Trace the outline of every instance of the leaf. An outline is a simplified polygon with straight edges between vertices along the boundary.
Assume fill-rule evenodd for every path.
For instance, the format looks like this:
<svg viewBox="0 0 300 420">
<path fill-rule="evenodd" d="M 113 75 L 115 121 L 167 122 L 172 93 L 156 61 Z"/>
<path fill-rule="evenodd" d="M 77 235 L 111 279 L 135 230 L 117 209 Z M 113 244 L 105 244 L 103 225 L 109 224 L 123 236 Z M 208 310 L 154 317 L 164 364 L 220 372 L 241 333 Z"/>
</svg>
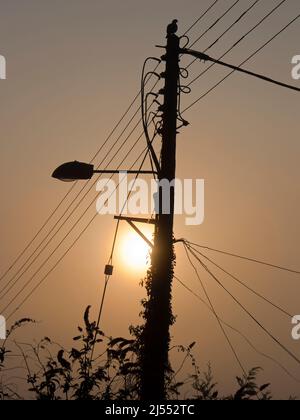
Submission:
<svg viewBox="0 0 300 420">
<path fill-rule="evenodd" d="M 263 385 L 258 389 L 262 392 L 271 386 L 269 385 L 271 384 L 266 384 L 264 385 Z"/>
<path fill-rule="evenodd" d="M 90 304 L 86 309 L 85 313 L 84 314 L 84 320 L 86 327 L 87 330 L 89 331 L 91 327 L 91 324 L 89 320 L 89 315 L 91 307 Z"/>
<path fill-rule="evenodd" d="M 254 390 L 248 390 L 246 393 L 250 396 L 256 396 L 257 394 L 258 393 Z"/>
<path fill-rule="evenodd" d="M 60 350 L 58 353 L 57 358 L 62 367 L 68 370 L 71 370 L 71 365 L 67 360 L 63 358 L 64 352 L 64 350 Z"/>
<path fill-rule="evenodd" d="M 120 371 L 121 375 L 136 374 L 138 374 L 140 370 L 139 371 L 139 367 L 137 363 L 131 363 L 129 362 L 120 367 Z"/>
<path fill-rule="evenodd" d="M 74 341 L 79 341 L 81 338 L 81 336 L 76 336 L 78 337 L 74 337 L 73 340 Z"/>
<path fill-rule="evenodd" d="M 125 338 L 121 344 L 120 342 L 120 346 L 119 344 L 120 348 L 126 347 L 124 346 L 128 345 L 129 346 L 135 343 L 134 340 L 125 340 Z"/>
<path fill-rule="evenodd" d="M 71 357 L 73 357 L 75 359 L 79 359 L 81 356 L 81 352 L 73 348 L 71 351 Z"/>
<path fill-rule="evenodd" d="M 113 347 L 117 344 L 123 343 L 127 341 L 128 341 L 121 337 L 117 337 L 119 338 L 112 339 L 109 343 L 109 346 L 112 347 Z"/>
<path fill-rule="evenodd" d="M 194 342 L 190 344 L 188 348 L 190 351 L 196 344 L 196 342 Z"/>
</svg>

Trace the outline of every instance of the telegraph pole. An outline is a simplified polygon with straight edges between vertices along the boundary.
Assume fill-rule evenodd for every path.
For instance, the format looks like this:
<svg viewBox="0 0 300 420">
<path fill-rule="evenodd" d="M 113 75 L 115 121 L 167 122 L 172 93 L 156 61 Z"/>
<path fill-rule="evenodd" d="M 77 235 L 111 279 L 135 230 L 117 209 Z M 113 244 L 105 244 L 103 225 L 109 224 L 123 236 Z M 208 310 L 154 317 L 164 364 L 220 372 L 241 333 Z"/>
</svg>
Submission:
<svg viewBox="0 0 300 420">
<path fill-rule="evenodd" d="M 171 300 L 173 273 L 175 260 L 173 237 L 175 190 L 171 189 L 170 200 L 170 213 L 163 214 L 164 191 L 160 187 L 159 191 L 160 205 L 156 220 L 154 243 L 151 260 L 151 266 L 148 277 L 148 287 L 149 300 L 146 305 L 145 312 L 145 324 L 142 334 L 141 366 L 142 370 L 141 377 L 141 400 L 162 400 L 166 399 L 165 381 L 169 366 L 170 327 L 173 323 L 172 305 Z M 166 62 L 163 114 L 161 164 L 161 170 L 159 174 L 159 180 L 167 180 L 171 183 L 175 179 L 176 167 L 176 147 L 179 75 L 179 38 L 176 34 L 176 29 L 172 31 L 168 30 L 166 54 L 163 58 Z"/>
</svg>

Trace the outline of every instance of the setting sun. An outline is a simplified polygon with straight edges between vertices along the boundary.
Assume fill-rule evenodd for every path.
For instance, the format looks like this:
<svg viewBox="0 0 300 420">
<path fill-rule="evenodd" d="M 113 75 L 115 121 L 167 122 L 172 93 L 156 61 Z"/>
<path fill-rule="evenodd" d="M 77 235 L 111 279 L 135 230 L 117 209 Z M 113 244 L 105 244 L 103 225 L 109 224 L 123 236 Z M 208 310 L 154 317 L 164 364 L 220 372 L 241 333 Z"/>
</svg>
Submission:
<svg viewBox="0 0 300 420">
<path fill-rule="evenodd" d="M 149 263 L 149 256 L 150 248 L 147 244 L 137 233 L 133 232 L 128 232 L 124 238 L 122 243 L 121 254 L 125 265 L 135 270 L 139 270 L 146 269 Z M 148 235 L 145 236 L 149 237 Z"/>
</svg>

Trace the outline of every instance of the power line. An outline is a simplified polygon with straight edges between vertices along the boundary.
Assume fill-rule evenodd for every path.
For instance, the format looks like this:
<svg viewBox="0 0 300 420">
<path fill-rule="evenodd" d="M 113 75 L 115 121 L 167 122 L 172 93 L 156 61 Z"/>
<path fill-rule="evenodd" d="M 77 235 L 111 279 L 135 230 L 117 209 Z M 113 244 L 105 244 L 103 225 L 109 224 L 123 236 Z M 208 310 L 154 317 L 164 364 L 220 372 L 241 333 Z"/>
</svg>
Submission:
<svg viewBox="0 0 300 420">
<path fill-rule="evenodd" d="M 92 206 L 94 204 L 95 200 L 98 196 L 96 195 L 82 214 L 72 226 L 71 228 L 64 237 L 59 244 L 54 250 L 46 259 L 26 284 L 25 287 L 32 281 L 54 254 L 57 250 L 63 243 L 68 237 L 78 224 Z M 142 133 L 136 141 L 130 150 L 123 159 L 121 163 L 119 165 L 117 169 L 121 168 L 120 167 L 127 158 L 134 148 L 138 143 L 142 137 Z M 15 286 L 22 276 L 20 276 L 6 292 L 4 296 L 1 296 L 1 299 Z M 52 240 L 53 236 L 45 246 L 38 256 L 40 256 L 41 252 L 47 247 Z M 110 180 L 113 176 L 113 174 L 110 178 Z M 36 257 L 35 261 L 38 258 Z M 95 185 L 96 181 L 93 185 Z"/>
<path fill-rule="evenodd" d="M 13 283 L 5 293 L 3 297 L 2 295 L 0 298 L 1 300 L 18 282 L 22 277 L 34 263 L 43 252 L 49 245 L 57 234 L 66 223 L 74 212 L 75 212 L 84 199 L 96 184 L 100 178 L 99 176 L 91 186 L 85 195 L 81 199 L 72 212 L 59 228 L 57 232 L 53 235 L 43 248 L 26 269 Z M 85 211 L 79 218 L 67 234 L 60 243 L 59 246 L 61 246 L 64 241 L 75 228 L 82 218 L 93 204 L 97 196 L 95 196 L 88 207 L 87 207 Z M 119 164 L 117 169 L 121 168 L 120 167 L 131 153 L 138 143 L 142 137 L 144 133 L 141 133 L 138 138 L 130 149 L 125 156 L 120 164 Z M 124 141 L 117 151 L 114 157 L 109 162 L 106 167 L 108 167 L 115 157 L 120 151 L 126 143 L 133 133 L 139 124 L 141 122 L 139 121 L 132 131 Z M 37 273 L 35 273 L 33 277 L 35 277 L 45 264 L 50 259 L 53 254 L 53 252 L 44 262 L 39 268 Z M 0 291 L 2 292 L 6 289 L 8 285 L 3 289 Z M 152 147 L 152 145 L 154 139 L 150 142 Z"/>
<path fill-rule="evenodd" d="M 265 327 L 256 319 L 254 315 L 250 313 L 247 309 L 222 283 L 212 272 L 196 254 L 192 251 L 191 251 L 194 256 L 211 277 L 215 280 L 220 287 L 226 291 L 226 292 L 238 305 L 266 334 L 276 343 L 292 358 L 300 365 L 300 361 L 298 357 L 297 357 L 283 344 Z"/>
<path fill-rule="evenodd" d="M 9 316 L 5 318 L 8 320 L 27 302 L 27 301 L 34 293 L 44 282 L 49 276 L 58 266 L 61 262 L 71 250 L 77 243 L 95 220 L 98 215 L 97 212 L 89 222 L 72 243 L 55 264 L 39 282 L 26 296 L 21 302 L 15 310 L 9 314 Z M 30 283 L 34 279 L 30 279 L 30 280 L 22 289 L 9 303 L 6 307 L 5 310 L 8 308 L 25 289 Z M 147 147 L 139 156 L 133 164 L 131 168 L 133 168 L 140 158 L 141 158 L 147 149 L 146 155 L 147 157 L 148 153 Z M 48 261 L 58 248 L 61 245 L 65 238 L 64 238 L 62 242 L 58 245 L 52 254 L 48 259 Z M 2 314 L 5 311 L 1 311 Z M 119 184 L 118 185 L 116 188 L 118 188 Z"/>
<path fill-rule="evenodd" d="M 52 236 L 49 236 L 55 231 L 55 229 L 63 219 L 68 212 L 72 206 L 80 196 L 89 183 L 85 183 L 83 187 L 76 196 L 71 203 L 67 209 L 62 215 L 51 229 L 47 235 L 24 263 L 6 285 L 5 287 L 0 290 L 0 300 L 3 298 L 2 294 L 12 282 L 13 284 L 6 293 L 10 291 L 15 284 L 23 277 L 37 260 L 40 256 L 47 248 L 55 238 L 68 221 L 72 215 L 76 212 L 80 205 L 88 195 L 97 183 L 101 177 L 100 175 L 91 185 L 90 187 L 63 222 Z M 125 139 L 115 154 L 110 160 L 105 167 L 106 170 L 112 162 L 130 139 L 132 135 L 138 127 L 140 123 L 140 120 L 130 133 Z M 26 266 L 27 264 L 43 244 L 49 237 L 50 237 L 44 246 L 27 267 Z M 103 163 L 108 155 L 107 154 L 103 161 Z M 24 266 L 26 269 L 22 272 Z M 136 146 L 137 142 L 135 142 L 134 147 Z M 14 282 L 15 278 L 17 280 Z"/>
<path fill-rule="evenodd" d="M 211 44 L 206 48 L 205 52 L 207 52 L 209 50 L 219 42 L 228 32 L 244 18 L 257 4 L 261 2 L 261 0 L 255 0 L 253 4 L 242 13 L 223 33 Z M 196 60 L 197 59 L 193 60 L 196 61 Z"/>
<path fill-rule="evenodd" d="M 53 217 L 66 199 L 75 187 L 76 184 L 73 184 L 69 191 L 64 197 L 60 203 L 49 217 L 35 236 L 24 249 L 20 255 L 15 259 L 13 263 L 0 279 L 0 282 L 7 275 L 20 260 L 36 239 L 48 224 Z M 141 91 L 139 91 L 123 115 L 118 122 L 105 141 L 93 157 L 90 162 L 94 161 L 100 153 L 121 124 L 139 97 L 140 97 Z M 49 236 L 55 228 L 65 215 L 70 208 L 69 206 L 65 212 L 48 234 L 39 245 L 26 261 L 21 268 L 15 275 L 13 279 L 18 275 L 42 244 Z M 214 5 L 218 3 L 218 0 L 217 0 L 205 11 L 185 33 L 185 35 L 198 23 L 199 23 L 204 16 L 212 9 Z M 74 202 L 80 195 L 85 188 L 87 184 L 84 185 L 84 186 L 76 196 L 71 205 L 72 206 Z M 140 106 L 130 121 L 130 123 L 140 110 L 141 108 Z M 159 66 L 158 63 L 153 72 L 155 72 Z M 151 80 L 151 76 L 146 82 L 147 83 Z M 154 89 L 157 84 L 157 81 L 156 83 L 152 89 Z M 124 129 L 122 134 L 124 133 Z"/>
<path fill-rule="evenodd" d="M 196 52 L 190 51 L 189 53 L 194 56 L 198 56 L 199 59 L 203 59 L 205 61 L 209 61 L 223 66 L 234 70 L 260 79 L 276 85 L 300 92 L 300 88 L 281 82 L 261 74 L 244 69 L 239 67 L 211 57 L 203 53 Z"/>
<path fill-rule="evenodd" d="M 300 13 L 298 16 L 291 21 L 282 29 L 278 32 L 258 49 L 239 65 L 238 67 L 241 67 L 256 55 L 263 49 L 268 45 L 282 33 L 298 19 L 299 19 L 300 15 Z M 195 101 L 186 108 L 182 113 L 186 112 L 194 106 L 203 99 L 220 85 L 236 71 L 234 70 L 228 74 L 217 83 L 205 93 L 202 95 Z M 216 64 L 213 64 L 210 68 L 214 65 Z"/>
<path fill-rule="evenodd" d="M 57 212 L 78 183 L 76 181 L 71 187 L 65 195 L 58 205 L 46 220 L 42 226 L 33 238 L 18 256 L 11 265 L 4 273 L 0 278 L 0 283 L 20 260 L 26 252 L 31 246 L 40 234 L 52 219 Z M 91 164 L 98 156 L 119 127 L 132 108 L 134 104 L 140 96 L 140 91 L 135 97 L 127 109 L 113 129 L 109 135 L 93 157 L 90 161 Z M 139 110 L 138 110 L 134 116 L 138 114 Z M 79 194 L 83 191 L 81 190 Z M 75 199 L 79 196 L 77 195 Z"/>
<path fill-rule="evenodd" d="M 207 15 L 209 11 L 213 9 L 213 8 L 219 1 L 220 0 L 215 0 L 212 4 L 212 5 L 208 7 L 200 17 L 186 30 L 183 36 L 185 36 Z"/>
<path fill-rule="evenodd" d="M 269 12 L 256 24 L 241 37 L 223 54 L 219 57 L 219 61 L 223 58 L 237 46 L 260 26 L 282 6 L 288 0 L 283 0 L 277 5 Z M 211 65 L 191 81 L 188 86 L 190 86 L 194 83 L 207 72 L 213 67 L 214 67 L 216 63 L 214 63 Z M 208 51 L 211 47 L 210 45 L 204 52 Z M 256 3 L 252 6 L 254 7 Z M 195 59 L 193 62 L 197 61 Z"/>
<path fill-rule="evenodd" d="M 246 375 L 246 371 L 228 335 L 215 309 L 211 299 L 201 278 L 198 271 L 190 257 L 189 252 L 188 254 L 189 249 L 184 243 L 184 248 L 189 262 L 194 270 L 199 281 L 208 301 L 211 308 L 224 335 L 227 342 L 228 342 L 229 346 L 232 351 L 234 356 L 238 363 L 243 373 Z"/>
<path fill-rule="evenodd" d="M 224 251 L 206 246 L 201 245 L 188 241 L 187 240 L 188 244 L 189 244 L 197 247 L 203 249 L 216 252 L 225 255 L 245 260 L 251 262 L 277 269 L 291 273 L 296 274 L 300 274 L 300 271 L 292 270 L 292 269 L 277 265 L 272 264 L 264 261 L 243 256 L 237 254 Z"/>
<path fill-rule="evenodd" d="M 6 271 L 2 274 L 0 278 L 0 283 L 20 260 L 28 250 L 41 233 L 51 220 L 71 193 L 75 187 L 77 183 L 74 183 L 70 188 L 63 198 L 57 206 L 49 216 L 35 235 L 29 242 L 22 251 L 16 258 Z M 141 92 L 140 90 L 135 96 L 124 113 L 114 127 L 104 142 L 94 155 L 90 160 L 90 164 L 96 159 L 120 126 L 140 96 Z M 220 0 L 216 0 L 186 31 L 184 35 L 185 35 L 191 31 L 206 15 Z M 159 64 L 155 67 L 154 72 L 159 68 Z M 150 82 L 151 78 L 150 77 L 146 83 Z M 139 112 L 141 107 L 140 106 L 137 112 Z"/>
<path fill-rule="evenodd" d="M 105 299 L 108 285 L 110 277 L 107 273 L 105 276 L 105 281 L 103 293 L 99 310 L 98 320 L 97 320 L 95 336 L 94 339 L 90 359 L 90 364 L 92 361 L 94 352 L 98 334 L 102 314 L 104 306 Z M 120 223 L 120 219 L 118 219 L 114 236 L 111 253 L 109 258 L 108 265 L 113 265 L 113 258 L 115 250 L 119 228 Z M 127 198 L 121 210 L 120 215 L 121 216 L 131 195 L 139 175 L 138 173 L 135 177 L 132 187 L 128 194 Z M 148 150 L 140 166 L 139 171 L 141 171 L 146 160 L 148 154 Z M 157 133 L 155 133 L 152 140 L 148 145 L 147 150 L 151 146 L 155 138 Z"/>
<path fill-rule="evenodd" d="M 242 337 L 255 352 L 259 355 L 271 361 L 277 365 L 279 367 L 290 377 L 297 382 L 300 383 L 300 380 L 297 378 L 290 372 L 277 360 L 271 356 L 262 352 L 252 343 L 248 337 L 239 330 L 228 323 L 221 318 L 219 318 L 222 323 L 230 329 Z M 211 308 L 204 299 L 200 296 L 193 290 L 189 287 L 180 279 L 176 276 L 174 276 L 175 280 L 191 294 L 196 298 L 212 313 L 213 313 L 212 309 Z"/>
<path fill-rule="evenodd" d="M 46 220 L 42 226 L 35 235 L 31 241 L 27 244 L 23 250 L 17 257 L 13 262 L 9 268 L 2 274 L 0 278 L 0 282 L 11 272 L 14 267 L 20 260 L 26 252 L 31 246 L 50 221 L 67 198 L 75 187 L 77 183 L 74 183 L 72 186 L 62 199 L 57 206 Z"/>
<path fill-rule="evenodd" d="M 39 257 L 47 248 L 53 240 L 65 225 L 69 219 L 75 212 L 83 201 L 94 187 L 98 181 L 101 177 L 100 175 L 92 184 L 88 190 L 80 200 L 75 207 L 68 216 L 59 227 L 57 231 L 52 235 L 50 239 L 36 256 L 26 268 L 27 264 L 38 250 L 43 244 L 50 236 L 51 234 L 63 219 L 77 199 L 89 184 L 85 183 L 82 189 L 78 193 L 66 210 L 51 229 L 47 235 L 41 242 L 25 262 L 5 286 L 5 287 L 1 289 L 0 294 L 4 292 L 11 283 L 16 279 L 16 280 L 9 289 L 6 293 L 8 293 L 12 288 L 23 276 L 31 267 Z M 105 168 L 106 170 L 126 144 L 138 127 L 141 121 L 139 120 L 132 130 L 122 143 L 121 145 L 107 164 L 106 164 Z M 138 109 L 124 129 L 119 136 L 102 161 L 97 167 L 98 170 L 115 146 L 117 145 L 119 141 L 138 113 L 140 109 Z M 158 82 L 157 81 L 152 89 L 154 89 Z M 25 271 L 21 272 L 25 266 L 26 267 Z M 127 153 L 126 157 L 128 157 L 130 153 Z M 141 138 L 141 134 L 138 139 L 139 141 Z M 131 147 L 130 152 L 134 149 Z M 133 145 L 136 146 L 137 142 Z M 3 296 L 0 296 L 1 300 Z"/>
<path fill-rule="evenodd" d="M 290 319 L 294 317 L 293 316 L 285 310 L 279 306 L 275 304 L 267 298 L 253 289 L 242 281 L 236 276 L 226 270 L 219 265 L 214 261 L 196 249 L 191 246 L 187 244 L 185 245 L 187 246 L 199 255 L 203 257 L 212 264 L 224 273 L 230 277 L 248 290 L 275 308 L 285 315 Z"/>
<path fill-rule="evenodd" d="M 200 17 L 197 21 L 198 22 L 202 19 L 200 18 L 204 17 L 205 14 L 203 14 L 202 17 Z M 140 94 L 141 93 L 140 91 L 135 99 L 137 99 L 137 98 Z M 158 66 L 157 66 L 154 71 L 156 70 Z M 186 34 L 188 32 L 187 30 Z M 94 155 L 97 156 L 97 155 L 98 154 Z M 48 257 L 51 258 L 51 257 L 52 256 Z M 215 3 L 217 3 L 216 1 Z M 100 153 L 99 151 L 98 153 Z M 79 220 L 81 220 L 80 218 Z M 150 79 L 150 78 L 149 77 L 149 79 Z M 156 82 L 156 84 L 157 84 L 157 83 Z M 156 85 L 155 84 L 155 86 L 156 86 Z M 135 101 L 134 100 L 134 102 L 135 102 Z M 84 214 L 85 214 L 85 213 L 84 212 Z M 74 227 L 75 227 L 75 226 L 74 225 Z M 61 243 L 62 243 L 62 242 L 61 241 Z"/>
<path fill-rule="evenodd" d="M 190 46 L 190 48 L 194 46 L 197 43 L 212 29 L 231 11 L 241 0 L 235 0 L 235 2 L 230 6 L 226 10 L 219 18 L 202 33 Z M 187 67 L 188 68 L 191 64 Z"/>
<path fill-rule="evenodd" d="M 48 234 L 39 245 L 33 253 L 29 257 L 21 267 L 18 271 L 0 292 L 0 294 L 4 292 L 11 283 L 13 282 L 12 286 L 7 290 L 6 295 L 31 267 L 39 257 L 42 254 L 64 226 L 93 188 L 101 177 L 100 175 L 96 180 L 90 187 L 83 197 L 80 200 L 72 211 L 64 221 L 58 229 L 46 244 L 26 268 L 15 281 L 14 281 L 17 276 L 22 270 L 34 255 L 40 247 L 49 237 L 67 213 L 68 211 L 76 200 L 81 194 L 88 184 L 87 182 L 74 199 L 68 208 L 57 222 L 52 228 Z M 105 169 L 107 169 L 112 162 L 128 141 L 139 125 L 141 121 L 140 119 L 132 130 L 115 153 L 115 154 L 106 165 Z M 105 161 L 109 154 L 118 142 L 136 115 L 138 115 L 139 109 L 134 115 L 120 135 L 117 139 L 114 144 L 97 168 L 98 169 L 101 165 Z M 142 136 L 141 134 L 138 139 L 130 150 L 127 154 L 125 158 L 122 162 L 124 162 L 138 142 Z M 156 82 L 153 88 L 156 86 L 157 82 Z M 0 295 L 0 299 L 4 298 Z M 81 220 L 79 218 L 78 222 Z"/>
</svg>

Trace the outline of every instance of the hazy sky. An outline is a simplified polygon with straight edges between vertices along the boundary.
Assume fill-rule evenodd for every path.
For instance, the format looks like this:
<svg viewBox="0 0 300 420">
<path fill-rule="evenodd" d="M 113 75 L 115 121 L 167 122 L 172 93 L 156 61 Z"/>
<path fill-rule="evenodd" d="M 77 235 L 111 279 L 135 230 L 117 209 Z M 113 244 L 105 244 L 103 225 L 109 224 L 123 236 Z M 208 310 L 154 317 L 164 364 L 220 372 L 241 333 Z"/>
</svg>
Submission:
<svg viewBox="0 0 300 420">
<path fill-rule="evenodd" d="M 71 186 L 51 180 L 52 170 L 62 162 L 76 159 L 89 162 L 139 90 L 142 64 L 146 56 L 162 54 L 154 45 L 165 43 L 165 26 L 176 17 L 182 34 L 213 1 L 179 0 L 150 1 L 83 0 L 0 0 L 0 53 L 7 59 L 7 81 L 0 81 L 0 111 L 2 197 L 0 212 L 1 247 L 0 252 L 1 272 L 5 271 L 42 225 Z M 178 140 L 178 178 L 204 178 L 206 184 L 205 223 L 197 227 L 185 227 L 183 217 L 176 218 L 175 235 L 206 245 L 239 253 L 294 268 L 300 267 L 299 254 L 300 237 L 299 98 L 296 93 L 236 73 L 184 115 L 192 125 L 182 130 Z M 114 218 L 99 216 L 78 243 L 12 320 L 28 315 L 40 321 L 39 326 L 27 328 L 23 335 L 28 340 L 46 335 L 66 344 L 73 335 L 86 306 L 91 303 L 95 317 L 103 285 L 103 268 L 108 259 L 115 226 Z M 178 317 L 172 332 L 174 343 L 185 345 L 197 340 L 196 356 L 203 368 L 210 360 L 222 390 L 230 392 L 236 374 L 241 374 L 215 319 L 198 300 L 174 283 L 174 312 Z M 143 290 L 138 284 L 144 272 L 135 273 L 124 264 L 119 243 L 115 263 L 115 274 L 111 280 L 101 328 L 111 335 L 125 335 L 128 325 L 137 323 Z M 300 313 L 299 292 L 299 277 L 211 253 L 220 264 L 293 315 Z M 205 274 L 201 273 L 219 314 L 249 337 L 261 351 L 277 358 L 300 380 L 300 367 L 272 342 Z M 247 68 L 291 84 L 300 84 L 291 78 L 291 58 L 300 53 L 298 21 L 247 64 Z M 276 311 L 225 276 L 218 273 L 224 283 L 274 335 L 299 355 L 300 344 L 291 340 L 291 320 Z M 225 58 L 229 62 L 239 64 L 300 12 L 299 0 L 289 0 Z M 246 368 L 262 366 L 265 370 L 262 378 L 271 381 L 276 395 L 283 397 L 297 393 L 298 385 L 274 364 L 255 353 L 241 337 L 228 331 Z M 218 57 L 280 1 L 266 0 L 261 2 L 209 52 Z M 0 310 L 18 292 L 66 234 L 96 195 L 94 187 L 55 239 L 1 303 Z M 25 291 L 30 291 L 53 266 L 96 212 L 93 204 L 81 221 Z M 201 51 L 213 42 L 253 2 L 241 0 L 230 13 L 194 47 Z M 215 67 L 192 86 L 191 95 L 182 95 L 183 107 L 189 105 L 229 71 Z M 196 292 L 203 296 L 201 288 L 187 262 L 181 246 L 177 245 L 177 275 Z M 234 1 L 220 0 L 218 5 L 189 33 L 191 42 L 206 30 Z M 76 186 L 63 207 L 34 245 L 31 252 L 48 233 L 83 185 Z M 207 65 L 197 62 L 189 69 L 191 78 L 200 73 Z M 109 143 L 113 143 L 137 108 L 138 103 Z M 13 272 L 0 283 L 2 287 L 28 258 L 29 251 Z M 4 315 L 8 315 L 25 296 L 24 291 Z M 131 165 L 144 143 L 125 162 Z M 124 237 L 129 228 L 122 225 L 120 236 Z M 130 146 L 138 136 L 140 127 L 131 138 Z M 111 165 L 117 165 L 122 157 L 121 153 Z M 182 67 L 191 60 L 184 58 Z"/>
</svg>

